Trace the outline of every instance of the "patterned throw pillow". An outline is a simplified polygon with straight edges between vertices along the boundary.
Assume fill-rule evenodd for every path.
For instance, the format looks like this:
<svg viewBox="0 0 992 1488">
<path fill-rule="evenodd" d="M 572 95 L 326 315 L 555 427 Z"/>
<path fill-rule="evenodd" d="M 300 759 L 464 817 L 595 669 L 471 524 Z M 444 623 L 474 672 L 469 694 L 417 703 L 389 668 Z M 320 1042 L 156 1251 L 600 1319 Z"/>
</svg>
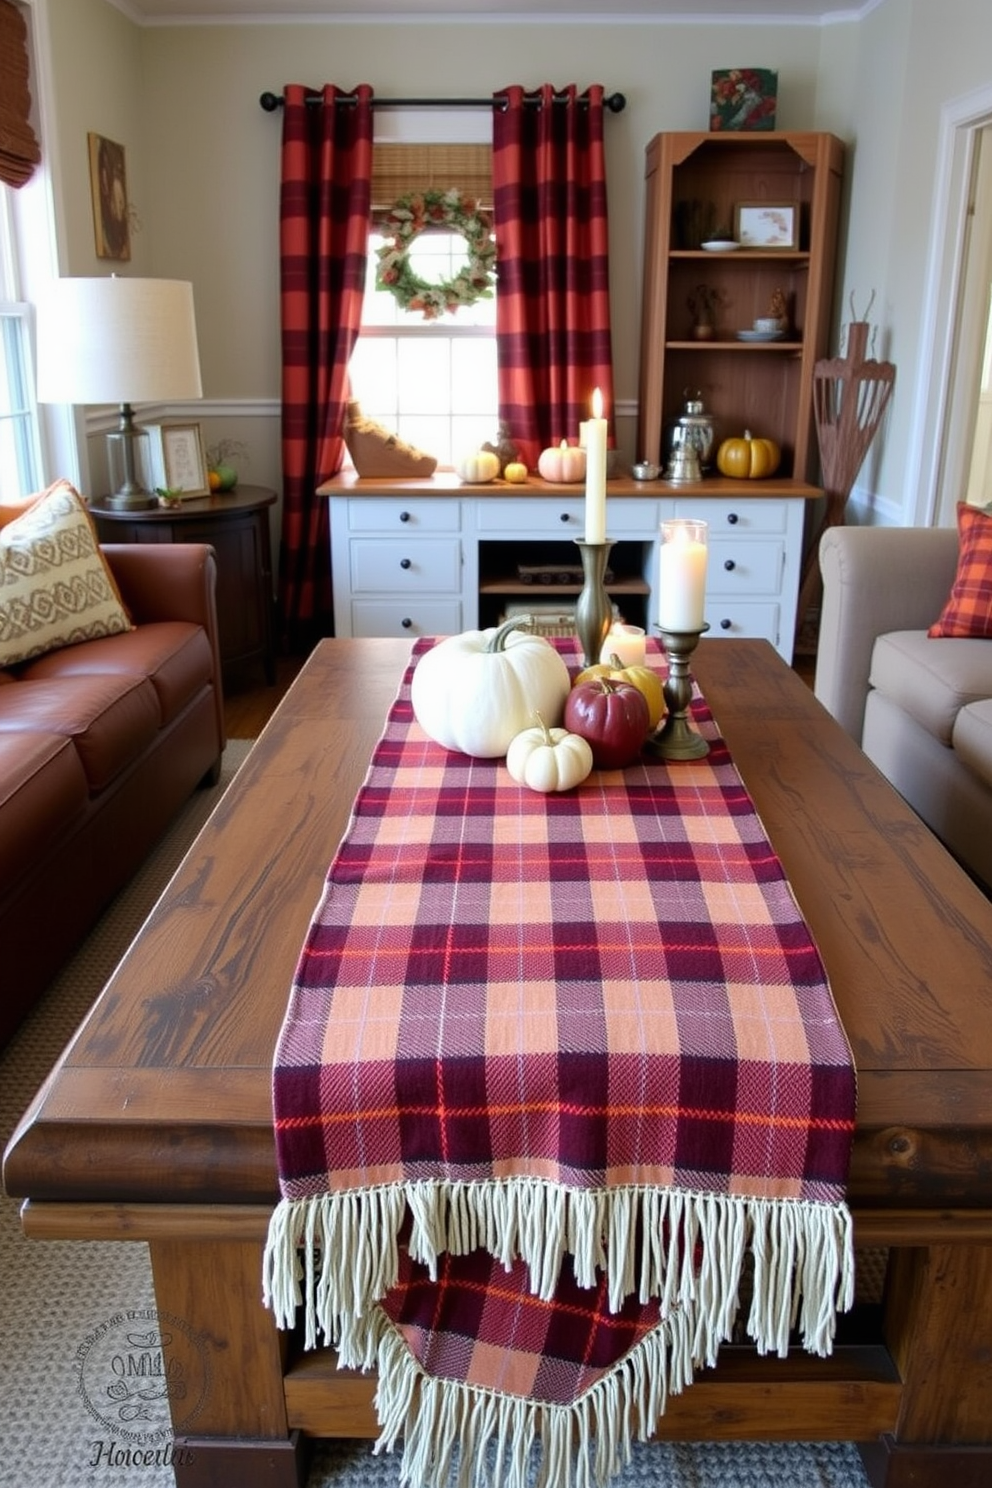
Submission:
<svg viewBox="0 0 992 1488">
<path fill-rule="evenodd" d="M 92 519 L 79 493 L 66 481 L 61 479 L 48 488 L 24 513 L 0 528 L 0 666 L 9 666 L 61 647 L 132 629 L 131 622 L 99 546 Z"/>
<path fill-rule="evenodd" d="M 959 550 L 956 576 L 948 599 L 940 615 L 927 631 L 929 637 L 951 637 L 992 638 L 992 514 L 981 508 L 960 502 L 957 507 Z"/>
</svg>

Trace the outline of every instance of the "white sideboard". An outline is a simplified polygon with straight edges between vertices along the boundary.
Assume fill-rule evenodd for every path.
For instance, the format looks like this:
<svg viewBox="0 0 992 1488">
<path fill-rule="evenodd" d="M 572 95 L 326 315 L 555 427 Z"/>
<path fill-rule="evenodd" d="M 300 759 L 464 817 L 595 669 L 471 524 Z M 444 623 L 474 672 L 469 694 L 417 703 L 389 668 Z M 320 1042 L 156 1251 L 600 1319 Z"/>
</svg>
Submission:
<svg viewBox="0 0 992 1488">
<path fill-rule="evenodd" d="M 464 485 L 450 472 L 419 480 L 373 480 L 345 472 L 323 485 L 319 493 L 328 498 L 335 630 L 337 637 L 443 635 L 495 624 L 508 603 L 571 606 L 578 585 L 542 582 L 542 570 L 559 572 L 580 562 L 573 540 L 584 536 L 584 493 L 581 485 L 554 485 L 535 478 L 526 484 Z M 660 521 L 675 516 L 702 518 L 710 524 L 706 614 L 712 636 L 768 638 L 787 662 L 792 660 L 806 505 L 820 490 L 796 481 L 737 482 L 716 478 L 689 485 L 625 480 L 608 483 L 606 528 L 611 539 L 609 592 L 627 621 L 650 628 L 655 621 Z"/>
</svg>

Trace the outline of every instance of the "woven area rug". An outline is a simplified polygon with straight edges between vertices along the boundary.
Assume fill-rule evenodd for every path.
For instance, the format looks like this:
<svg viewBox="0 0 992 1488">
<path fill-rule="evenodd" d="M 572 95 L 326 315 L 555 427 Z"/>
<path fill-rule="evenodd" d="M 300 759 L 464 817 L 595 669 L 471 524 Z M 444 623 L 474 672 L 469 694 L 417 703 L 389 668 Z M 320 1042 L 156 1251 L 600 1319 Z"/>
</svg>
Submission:
<svg viewBox="0 0 992 1488">
<path fill-rule="evenodd" d="M 6 1488 L 104 1488 L 124 1480 L 143 1488 L 168 1488 L 175 1480 L 168 1465 L 114 1466 L 99 1450 L 105 1436 L 88 1411 L 80 1389 L 78 1353 L 94 1329 L 120 1309 L 154 1306 L 147 1248 L 141 1244 L 26 1241 L 20 1232 L 17 1203 L 0 1198 L 0 1480 Z M 130 886 L 114 902 L 72 962 L 0 1056 L 0 1136 L 5 1145 L 14 1126 L 138 929 L 250 746 L 246 741 L 231 741 L 226 752 L 221 785 L 194 798 Z M 856 1450 L 848 1444 L 820 1443 L 805 1445 L 724 1443 L 636 1446 L 630 1466 L 613 1483 L 617 1488 L 869 1488 Z M 395 1456 L 372 1457 L 369 1442 L 322 1442 L 315 1449 L 307 1488 L 396 1488 L 399 1464 Z"/>
</svg>

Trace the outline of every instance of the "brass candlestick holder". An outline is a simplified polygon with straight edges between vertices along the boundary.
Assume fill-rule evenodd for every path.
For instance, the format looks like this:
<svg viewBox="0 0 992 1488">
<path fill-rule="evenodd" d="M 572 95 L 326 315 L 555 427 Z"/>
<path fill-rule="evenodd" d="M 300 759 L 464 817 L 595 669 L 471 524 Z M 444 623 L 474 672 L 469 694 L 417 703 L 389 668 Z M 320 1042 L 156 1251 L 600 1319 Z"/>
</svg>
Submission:
<svg viewBox="0 0 992 1488">
<path fill-rule="evenodd" d="M 584 665 L 588 667 L 598 663 L 603 645 L 612 622 L 613 615 L 612 604 L 604 584 L 608 555 L 614 540 L 606 539 L 601 543 L 589 543 L 582 539 L 574 539 L 581 553 L 584 583 L 575 607 L 576 632 L 584 653 Z"/>
<path fill-rule="evenodd" d="M 669 670 L 663 689 L 668 712 L 662 726 L 647 740 L 645 751 L 660 758 L 674 760 L 690 760 L 705 757 L 709 752 L 709 744 L 689 725 L 688 712 L 692 694 L 689 660 L 703 634 L 710 628 L 705 622 L 700 630 L 670 631 L 660 626 L 656 627 L 669 662 Z"/>
</svg>

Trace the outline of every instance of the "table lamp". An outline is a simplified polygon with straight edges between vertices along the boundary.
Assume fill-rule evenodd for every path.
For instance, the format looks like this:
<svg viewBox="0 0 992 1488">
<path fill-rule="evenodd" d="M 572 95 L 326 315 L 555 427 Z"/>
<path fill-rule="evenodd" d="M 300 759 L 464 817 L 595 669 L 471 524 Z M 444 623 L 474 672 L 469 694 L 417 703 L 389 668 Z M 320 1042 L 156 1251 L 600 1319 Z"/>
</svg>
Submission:
<svg viewBox="0 0 992 1488">
<path fill-rule="evenodd" d="M 202 397 L 202 393 L 191 283 L 181 281 L 106 276 L 97 278 L 64 278 L 53 281 L 38 303 L 38 397 L 41 402 L 120 405 L 119 425 L 107 435 L 111 485 L 115 488 L 104 504 L 118 510 L 143 509 L 156 504 L 156 497 L 142 484 L 139 442 L 148 437 L 134 422 L 132 404 Z"/>
</svg>

